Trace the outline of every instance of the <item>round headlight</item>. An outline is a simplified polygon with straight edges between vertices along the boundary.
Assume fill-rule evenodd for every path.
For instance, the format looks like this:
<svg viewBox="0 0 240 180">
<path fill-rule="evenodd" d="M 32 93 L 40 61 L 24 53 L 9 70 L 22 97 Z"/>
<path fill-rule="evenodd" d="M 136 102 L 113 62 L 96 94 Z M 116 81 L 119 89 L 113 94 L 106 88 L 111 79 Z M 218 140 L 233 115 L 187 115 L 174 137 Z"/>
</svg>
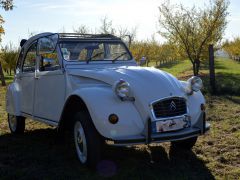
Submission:
<svg viewBox="0 0 240 180">
<path fill-rule="evenodd" d="M 121 99 L 128 97 L 129 97 L 130 90 L 130 86 L 129 83 L 121 79 L 122 80 L 117 81 L 114 85 L 113 88 L 115 92 L 116 95 Z"/>
<path fill-rule="evenodd" d="M 195 76 L 191 77 L 190 80 L 189 78 L 187 82 L 188 82 L 191 89 L 191 90 L 196 92 L 202 89 L 203 85 L 203 83 L 201 79 L 202 78 L 196 77 L 198 76 Z"/>
</svg>

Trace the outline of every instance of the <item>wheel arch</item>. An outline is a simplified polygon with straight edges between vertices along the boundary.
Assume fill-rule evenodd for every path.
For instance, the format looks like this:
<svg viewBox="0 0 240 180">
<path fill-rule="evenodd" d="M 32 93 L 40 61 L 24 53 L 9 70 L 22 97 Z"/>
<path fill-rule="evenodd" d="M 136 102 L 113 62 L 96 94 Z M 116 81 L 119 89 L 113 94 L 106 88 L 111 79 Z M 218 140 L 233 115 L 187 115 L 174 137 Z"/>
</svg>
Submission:
<svg viewBox="0 0 240 180">
<path fill-rule="evenodd" d="M 73 119 L 73 115 L 77 112 L 82 110 L 86 110 L 91 118 L 93 124 L 98 133 L 104 138 L 108 138 L 110 139 L 139 134 L 143 131 L 144 127 L 144 123 L 140 120 L 141 116 L 140 115 L 135 107 L 132 102 L 126 101 L 122 102 L 119 98 L 116 97 L 111 88 L 103 86 L 97 87 L 89 87 L 78 89 L 68 96 L 66 103 L 63 109 L 61 118 L 59 122 L 59 129 L 65 129 L 66 125 L 71 124 L 67 121 Z M 117 124 L 113 124 L 109 122 L 109 114 L 117 114 L 119 118 L 119 122 Z"/>
<path fill-rule="evenodd" d="M 68 130 L 70 129 L 73 122 L 74 117 L 76 113 L 80 111 L 84 111 L 88 113 L 90 116 L 90 114 L 87 107 L 86 103 L 84 101 L 80 96 L 76 95 L 72 95 L 68 97 L 65 103 L 61 116 L 59 123 L 58 128 L 60 131 L 64 130 Z"/>
</svg>

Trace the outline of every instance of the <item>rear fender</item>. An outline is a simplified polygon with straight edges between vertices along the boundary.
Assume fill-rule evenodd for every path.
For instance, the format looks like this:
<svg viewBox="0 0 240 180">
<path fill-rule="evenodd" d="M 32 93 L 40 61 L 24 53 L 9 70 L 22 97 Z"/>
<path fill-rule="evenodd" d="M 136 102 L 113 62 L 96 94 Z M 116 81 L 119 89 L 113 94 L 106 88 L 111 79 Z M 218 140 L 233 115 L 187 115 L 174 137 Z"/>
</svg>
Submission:
<svg viewBox="0 0 240 180">
<path fill-rule="evenodd" d="M 9 114 L 17 116 L 21 116 L 20 106 L 20 102 L 19 91 L 20 91 L 19 86 L 15 83 L 13 83 L 9 85 L 7 90 L 6 97 L 6 110 Z"/>
</svg>

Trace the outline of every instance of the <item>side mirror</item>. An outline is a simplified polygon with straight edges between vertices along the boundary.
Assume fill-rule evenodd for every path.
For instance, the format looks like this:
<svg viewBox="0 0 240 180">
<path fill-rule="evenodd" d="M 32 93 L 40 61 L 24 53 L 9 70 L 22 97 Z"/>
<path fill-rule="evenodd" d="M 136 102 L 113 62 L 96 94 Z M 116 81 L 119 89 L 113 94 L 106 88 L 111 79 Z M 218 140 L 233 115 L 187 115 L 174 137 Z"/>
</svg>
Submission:
<svg viewBox="0 0 240 180">
<path fill-rule="evenodd" d="M 40 56 L 39 63 L 39 70 L 41 71 L 45 71 L 46 69 L 47 68 L 52 67 L 53 62 L 54 64 L 54 59 L 50 58 L 45 58 L 47 57 Z"/>
<path fill-rule="evenodd" d="M 52 63 L 54 63 L 54 59 L 50 58 L 43 58 L 43 64 L 46 68 L 46 66 L 51 66 Z"/>
<path fill-rule="evenodd" d="M 54 35 L 47 36 L 39 39 L 38 42 L 37 54 L 40 55 L 52 53 L 55 51 L 56 47 L 58 42 L 59 36 L 58 34 L 52 34 Z"/>
</svg>

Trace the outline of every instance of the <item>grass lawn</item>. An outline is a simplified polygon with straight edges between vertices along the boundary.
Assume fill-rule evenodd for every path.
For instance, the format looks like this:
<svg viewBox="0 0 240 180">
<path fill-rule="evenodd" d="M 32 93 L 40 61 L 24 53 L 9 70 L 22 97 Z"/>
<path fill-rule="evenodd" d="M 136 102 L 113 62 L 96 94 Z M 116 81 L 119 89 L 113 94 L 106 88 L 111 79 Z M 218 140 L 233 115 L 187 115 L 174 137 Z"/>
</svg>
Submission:
<svg viewBox="0 0 240 180">
<path fill-rule="evenodd" d="M 169 143 L 158 144 L 154 144 L 148 147 L 144 145 L 133 147 L 120 148 L 114 147 L 107 147 L 104 152 L 104 156 L 110 166 L 107 171 L 101 171 L 93 172 L 84 167 L 80 166 L 75 158 L 75 154 L 70 150 L 66 139 L 59 139 L 54 128 L 32 121 L 27 121 L 26 132 L 24 135 L 16 136 L 10 134 L 7 125 L 5 109 L 5 97 L 6 87 L 0 87 L 0 179 L 105 179 L 106 176 L 111 176 L 111 179 L 213 179 L 240 179 L 240 95 L 237 91 L 240 85 L 236 83 L 240 81 L 240 64 L 231 60 L 221 59 L 217 59 L 216 66 L 218 92 L 225 95 L 209 96 L 207 84 L 204 92 L 205 92 L 207 103 L 207 120 L 212 124 L 211 131 L 207 135 L 201 136 L 192 151 L 175 151 L 171 149 Z M 177 64 L 160 68 L 176 75 L 181 79 L 187 79 L 191 73 L 191 65 L 188 61 L 184 61 Z M 203 68 L 200 75 L 207 81 L 208 75 L 207 70 Z"/>
<path fill-rule="evenodd" d="M 166 71 L 174 75 L 175 76 L 179 76 L 186 71 L 190 71 L 192 67 L 191 62 L 188 60 L 184 60 L 180 61 L 170 63 L 164 64 L 163 64 L 156 68 L 162 69 L 160 70 Z M 155 66 L 155 62 L 150 62 L 148 67 Z"/>
<path fill-rule="evenodd" d="M 165 64 L 159 67 L 161 70 L 166 71 L 174 75 L 175 76 L 180 76 L 184 74 L 184 72 L 189 71 L 191 71 L 192 65 L 190 61 L 188 60 L 184 60 L 182 61 L 181 61 L 175 64 Z"/>
<path fill-rule="evenodd" d="M 11 83 L 13 80 L 13 74 L 12 76 L 8 75 L 5 75 L 5 80 L 7 84 Z"/>
</svg>

